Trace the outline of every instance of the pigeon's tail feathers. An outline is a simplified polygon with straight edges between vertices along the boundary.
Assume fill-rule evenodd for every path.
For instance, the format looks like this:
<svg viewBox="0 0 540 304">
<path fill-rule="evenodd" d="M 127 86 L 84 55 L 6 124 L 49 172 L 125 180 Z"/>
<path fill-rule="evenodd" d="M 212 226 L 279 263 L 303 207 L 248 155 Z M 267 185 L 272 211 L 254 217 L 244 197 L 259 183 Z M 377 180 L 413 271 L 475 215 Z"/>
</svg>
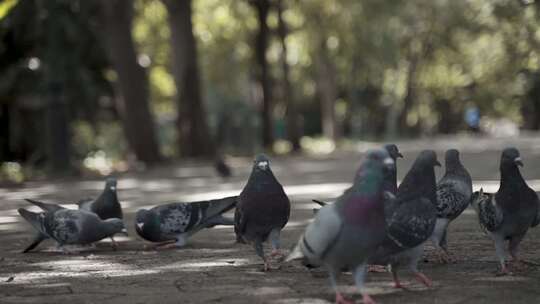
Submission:
<svg viewBox="0 0 540 304">
<path fill-rule="evenodd" d="M 27 210 L 23 208 L 19 208 L 18 211 L 19 214 L 36 229 L 39 233 L 44 234 L 45 234 L 44 227 L 43 229 L 43 224 L 44 214 L 42 213 L 35 213 Z"/>
<path fill-rule="evenodd" d="M 289 254 L 286 258 L 285 261 L 286 262 L 290 262 L 290 261 L 304 258 L 304 255 L 301 248 L 301 243 L 303 239 L 303 236 L 299 242 Z"/>
<path fill-rule="evenodd" d="M 214 200 L 209 201 L 208 210 L 207 208 L 206 215 L 208 217 L 214 217 L 214 216 L 222 214 L 231 210 L 236 207 L 238 199 L 238 196 L 231 196 L 233 197 L 228 197 L 220 199 Z"/>
<path fill-rule="evenodd" d="M 22 253 L 26 253 L 30 251 L 39 245 L 42 241 L 46 239 L 47 237 L 41 233 L 37 233 L 32 243 L 23 250 Z"/>
<path fill-rule="evenodd" d="M 328 204 L 325 202 L 314 199 L 312 199 L 313 202 L 319 204 L 317 205 L 324 206 Z"/>
<path fill-rule="evenodd" d="M 51 204 L 45 203 L 35 200 L 26 198 L 25 200 L 34 205 L 40 208 L 44 211 L 49 212 L 54 212 L 61 209 L 65 209 L 59 205 L 55 204 Z"/>
</svg>

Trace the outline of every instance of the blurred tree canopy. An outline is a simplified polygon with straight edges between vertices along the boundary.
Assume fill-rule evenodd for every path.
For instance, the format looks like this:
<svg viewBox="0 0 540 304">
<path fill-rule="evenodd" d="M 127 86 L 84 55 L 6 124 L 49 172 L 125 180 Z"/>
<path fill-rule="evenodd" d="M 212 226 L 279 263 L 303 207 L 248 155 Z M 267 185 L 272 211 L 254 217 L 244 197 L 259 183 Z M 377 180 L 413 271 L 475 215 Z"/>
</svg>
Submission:
<svg viewBox="0 0 540 304">
<path fill-rule="evenodd" d="M 529 0 L 424 0 L 420 1 L 336 0 L 285 1 L 281 0 L 110 0 L 89 1 L 75 0 L 5 0 L 0 2 L 0 159 L 63 170 L 72 165 L 108 163 L 112 160 L 136 160 L 149 163 L 177 157 L 214 156 L 223 153 L 246 154 L 261 148 L 273 149 L 276 140 L 286 140 L 285 150 L 300 150 L 303 136 L 324 136 L 336 142 L 343 138 L 380 139 L 458 132 L 467 128 L 463 118 L 467 108 L 477 107 L 483 117 L 494 118 L 506 117 L 525 129 L 539 130 L 540 126 L 540 2 Z"/>
</svg>

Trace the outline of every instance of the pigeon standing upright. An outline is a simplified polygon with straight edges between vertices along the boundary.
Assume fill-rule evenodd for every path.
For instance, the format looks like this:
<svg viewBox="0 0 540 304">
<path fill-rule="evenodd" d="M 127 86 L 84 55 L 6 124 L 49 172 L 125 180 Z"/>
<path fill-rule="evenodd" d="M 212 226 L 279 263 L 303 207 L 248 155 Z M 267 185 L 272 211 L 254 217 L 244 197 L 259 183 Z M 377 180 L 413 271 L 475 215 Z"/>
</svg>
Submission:
<svg viewBox="0 0 540 304">
<path fill-rule="evenodd" d="M 137 233 L 147 241 L 165 243 L 163 247 L 181 247 L 186 244 L 187 239 L 202 229 L 206 228 L 210 228 L 216 225 L 233 225 L 232 219 L 225 218 L 222 214 L 236 207 L 238 196 L 213 200 L 187 203 L 173 203 L 157 206 L 148 210 L 146 209 L 141 209 L 136 212 L 135 227 Z"/>
<path fill-rule="evenodd" d="M 383 242 L 369 259 L 369 263 L 380 265 L 390 265 L 396 289 L 402 287 L 397 276 L 398 267 L 406 264 L 419 280 L 428 287 L 432 285 L 431 280 L 417 269 L 417 264 L 422 254 L 425 241 L 429 239 L 435 226 L 436 218 L 436 182 L 434 170 L 434 166 L 440 166 L 434 151 L 430 150 L 425 150 L 420 153 L 402 182 L 399 186 L 395 197 L 387 197 L 384 202 L 385 207 L 386 235 Z"/>
<path fill-rule="evenodd" d="M 460 161 L 459 152 L 454 149 L 449 149 L 445 155 L 445 174 L 437 184 L 437 219 L 436 224 L 431 240 L 439 252 L 439 259 L 444 262 L 451 261 L 447 251 L 446 237 L 449 224 L 459 216 L 467 207 L 470 203 L 472 192 L 472 180 L 470 175 Z"/>
<path fill-rule="evenodd" d="M 485 231 L 490 235 L 494 242 L 497 256 L 500 264 L 502 274 L 508 274 L 509 270 L 506 265 L 505 256 L 505 242 L 508 241 L 508 249 L 516 268 L 521 261 L 518 256 L 518 248 L 520 243 L 530 227 L 536 227 L 540 222 L 540 202 L 538 196 L 534 190 L 529 187 L 520 172 L 518 166 L 523 166 L 519 151 L 515 148 L 511 147 L 503 150 L 500 162 L 500 173 L 501 177 L 499 190 L 494 194 L 484 194 L 482 190 L 474 193 L 471 203 L 477 212 L 480 224 Z"/>
<path fill-rule="evenodd" d="M 117 180 L 113 177 L 109 177 L 106 181 L 105 186 L 101 194 L 95 199 L 85 199 L 78 202 L 78 208 L 81 210 L 85 210 L 97 214 L 100 218 L 104 220 L 108 219 L 113 218 L 123 219 L 122 209 L 117 197 Z M 110 238 L 111 239 L 113 248 L 118 247 L 112 235 Z"/>
<path fill-rule="evenodd" d="M 393 161 L 385 150 L 370 150 L 356 174 L 353 186 L 339 197 L 334 204 L 328 204 L 321 208 L 317 214 L 314 221 L 310 223 L 287 260 L 303 258 L 313 265 L 321 265 L 327 268 L 332 286 L 336 294 L 336 303 L 349 303 L 338 290 L 336 280 L 342 269 L 352 269 L 356 285 L 363 297 L 363 303 L 369 304 L 374 303 L 373 299 L 363 290 L 368 258 L 384 239 L 385 235 L 385 221 L 383 201 L 384 173 L 384 165 L 393 165 Z"/>
<path fill-rule="evenodd" d="M 114 218 L 105 220 L 102 220 L 94 213 L 82 210 L 75 210 L 67 209 L 55 204 L 48 204 L 33 200 L 26 199 L 31 203 L 41 208 L 44 212 L 37 213 L 21 208 L 18 209 L 19 214 L 35 228 L 37 234 L 32 244 L 23 251 L 25 253 L 33 249 L 42 241 L 48 238 L 54 239 L 63 251 L 68 252 L 64 245 L 84 245 L 93 243 L 117 233 L 122 233 L 126 234 L 127 232 L 121 219 Z"/>
<path fill-rule="evenodd" d="M 237 236 L 247 243 L 252 243 L 257 254 L 264 261 L 264 271 L 271 269 L 264 253 L 262 243 L 269 239 L 272 247 L 272 256 L 280 256 L 280 232 L 287 223 L 290 215 L 290 202 L 283 188 L 274 175 L 270 167 L 270 160 L 264 155 L 260 154 L 255 159 L 251 174 L 246 185 L 240 195 L 234 219 Z"/>
</svg>

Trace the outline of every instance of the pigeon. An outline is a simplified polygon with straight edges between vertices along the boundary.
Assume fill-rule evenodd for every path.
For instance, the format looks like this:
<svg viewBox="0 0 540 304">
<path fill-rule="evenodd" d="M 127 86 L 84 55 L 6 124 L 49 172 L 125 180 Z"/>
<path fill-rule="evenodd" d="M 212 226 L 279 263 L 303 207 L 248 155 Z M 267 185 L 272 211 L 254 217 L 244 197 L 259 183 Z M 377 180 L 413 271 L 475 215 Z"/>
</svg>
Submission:
<svg viewBox="0 0 540 304">
<path fill-rule="evenodd" d="M 95 200 L 90 198 L 85 199 L 81 200 L 77 203 L 79 210 L 83 210 L 95 213 L 103 220 L 113 218 L 123 219 L 122 209 L 117 197 L 117 180 L 113 177 L 109 177 L 106 181 L 104 190 Z M 117 245 L 113 237 L 114 236 L 110 236 L 112 247 L 115 249 Z"/>
<path fill-rule="evenodd" d="M 181 247 L 186 245 L 188 238 L 204 228 L 211 228 L 217 225 L 233 225 L 232 219 L 225 218 L 222 214 L 232 209 L 237 205 L 238 196 L 233 196 L 220 199 L 187 203 L 176 202 L 157 206 L 150 209 L 141 209 L 136 212 L 135 229 L 139 236 L 148 241 L 163 243 L 163 248 L 174 247 Z"/>
<path fill-rule="evenodd" d="M 109 177 L 106 181 L 104 190 L 97 199 L 85 199 L 78 202 L 78 206 L 80 210 L 84 210 L 89 211 L 95 213 L 102 219 L 117 218 L 122 219 L 123 217 L 122 209 L 117 197 L 117 182 L 115 178 Z"/>
<path fill-rule="evenodd" d="M 388 165 L 393 165 L 393 161 L 386 151 L 381 149 L 369 151 L 356 174 L 353 186 L 339 197 L 335 203 L 326 205 L 319 210 L 314 221 L 310 223 L 286 261 L 303 258 L 310 264 L 324 266 L 329 273 L 330 282 L 336 294 L 336 303 L 349 303 L 340 292 L 337 287 L 337 277 L 341 271 L 347 269 L 352 270 L 356 285 L 362 294 L 363 302 L 368 304 L 375 303 L 371 297 L 363 290 L 368 258 L 373 251 L 381 244 L 385 236 L 384 195 L 384 168 Z"/>
<path fill-rule="evenodd" d="M 33 242 L 22 253 L 28 252 L 36 247 L 43 240 L 50 238 L 56 241 L 59 247 L 65 253 L 69 252 L 63 245 L 82 245 L 91 244 L 100 240 L 111 236 L 117 233 L 128 233 L 121 219 L 112 219 L 102 220 L 94 213 L 82 210 L 73 210 L 64 208 L 56 204 L 49 204 L 29 199 L 27 201 L 41 208 L 44 212 L 35 213 L 22 208 L 18 209 L 19 214 L 34 227 L 34 229 L 38 232 Z"/>
<path fill-rule="evenodd" d="M 450 223 L 454 220 L 469 206 L 472 193 L 472 179 L 465 167 L 461 164 L 458 151 L 454 149 L 449 149 L 445 155 L 445 174 L 437 184 L 437 219 L 435 228 L 431 238 L 433 245 L 438 249 L 441 261 L 445 262 L 449 262 L 450 258 L 447 252 L 447 246 L 446 241 L 447 229 Z"/>
<path fill-rule="evenodd" d="M 246 185 L 240 195 L 234 219 L 235 229 L 237 236 L 245 242 L 253 244 L 256 254 L 264 261 L 264 270 L 268 271 L 270 266 L 264 253 L 262 243 L 269 239 L 271 243 L 272 249 L 271 255 L 275 257 L 283 256 L 280 251 L 280 232 L 287 223 L 290 215 L 290 202 L 283 188 L 274 175 L 270 167 L 270 161 L 263 153 L 255 157 L 253 168 Z"/>
<path fill-rule="evenodd" d="M 501 177 L 499 190 L 494 194 L 485 194 L 482 189 L 478 192 L 474 193 L 471 202 L 478 215 L 480 226 L 490 235 L 494 242 L 497 256 L 501 267 L 501 274 L 508 274 L 510 272 L 505 263 L 505 241 L 508 241 L 508 249 L 514 264 L 517 268 L 521 262 L 518 256 L 518 248 L 520 243 L 530 227 L 535 227 L 539 225 L 540 221 L 540 202 L 537 193 L 527 185 L 520 172 L 518 166 L 523 166 L 519 151 L 514 146 L 503 150 L 500 162 L 500 173 Z"/>
<path fill-rule="evenodd" d="M 423 253 L 423 246 L 432 234 L 436 223 L 436 183 L 434 166 L 440 166 L 434 151 L 430 150 L 425 150 L 420 153 L 398 188 L 396 196 L 387 195 L 384 202 L 386 226 L 386 234 L 383 242 L 369 259 L 369 263 L 379 265 L 391 265 L 391 271 L 396 289 L 402 287 L 397 275 L 400 266 L 406 265 L 422 283 L 428 287 L 432 285 L 431 280 L 417 269 L 417 264 Z"/>
<path fill-rule="evenodd" d="M 214 162 L 214 167 L 219 176 L 221 176 L 223 178 L 228 178 L 232 176 L 232 171 L 230 167 L 221 156 L 217 156 Z"/>
</svg>

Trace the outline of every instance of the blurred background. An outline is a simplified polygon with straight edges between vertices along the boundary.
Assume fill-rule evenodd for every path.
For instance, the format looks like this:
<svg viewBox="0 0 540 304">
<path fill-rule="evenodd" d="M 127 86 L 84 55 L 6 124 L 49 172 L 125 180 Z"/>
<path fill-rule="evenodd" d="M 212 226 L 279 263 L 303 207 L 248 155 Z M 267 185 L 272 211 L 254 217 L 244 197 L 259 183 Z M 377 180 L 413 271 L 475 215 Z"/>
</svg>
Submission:
<svg viewBox="0 0 540 304">
<path fill-rule="evenodd" d="M 298 153 L 327 153 L 356 142 L 384 141 L 465 133 L 469 136 L 514 136 L 540 127 L 540 2 L 531 0 L 420 0 L 416 1 L 344 0 L 195 0 L 0 0 L 0 180 L 18 182 L 31 178 L 111 173 L 193 158 L 215 160 L 227 155 L 240 156 L 262 151 L 279 154 Z"/>
</svg>

